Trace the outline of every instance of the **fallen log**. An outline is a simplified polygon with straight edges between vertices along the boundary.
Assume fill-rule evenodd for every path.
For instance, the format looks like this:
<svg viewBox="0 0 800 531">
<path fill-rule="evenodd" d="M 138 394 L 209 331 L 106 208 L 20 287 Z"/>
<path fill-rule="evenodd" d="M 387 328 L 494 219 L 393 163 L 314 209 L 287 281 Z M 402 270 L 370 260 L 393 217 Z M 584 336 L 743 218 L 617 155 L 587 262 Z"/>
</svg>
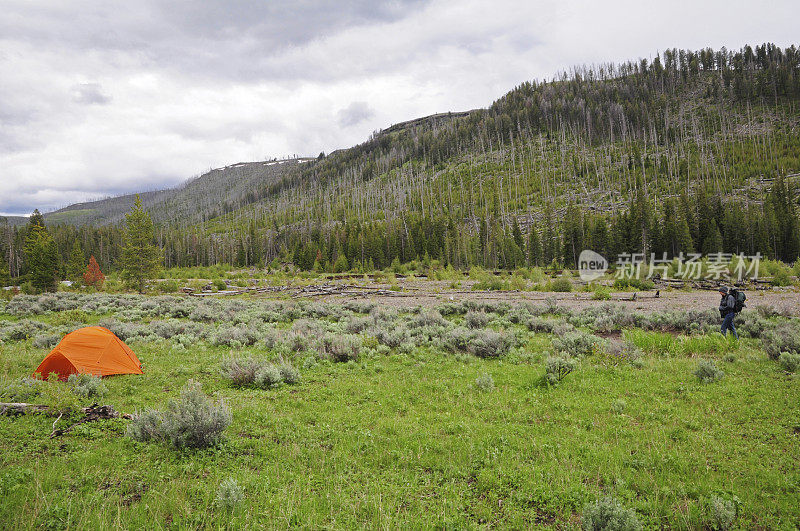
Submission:
<svg viewBox="0 0 800 531">
<path fill-rule="evenodd" d="M 16 416 L 32 412 L 46 412 L 49 408 L 49 406 L 24 403 L 0 403 L 0 416 Z"/>
<path fill-rule="evenodd" d="M 119 417 L 129 419 L 133 416 L 129 414 L 122 414 L 118 412 L 110 405 L 102 405 L 95 404 L 80 409 L 84 416 L 79 423 L 104 419 L 117 418 Z M 0 416 L 15 416 L 30 413 L 50 413 L 52 408 L 50 406 L 44 405 L 25 403 L 0 403 Z M 61 411 L 53 410 L 52 413 L 62 413 Z"/>
</svg>

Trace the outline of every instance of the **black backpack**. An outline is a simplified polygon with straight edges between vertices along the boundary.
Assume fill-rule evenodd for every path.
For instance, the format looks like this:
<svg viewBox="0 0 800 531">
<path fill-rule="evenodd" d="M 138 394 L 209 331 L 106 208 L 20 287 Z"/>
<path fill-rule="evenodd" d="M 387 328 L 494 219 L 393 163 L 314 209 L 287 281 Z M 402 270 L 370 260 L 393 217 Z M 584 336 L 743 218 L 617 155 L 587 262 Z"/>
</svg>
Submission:
<svg viewBox="0 0 800 531">
<path fill-rule="evenodd" d="M 729 290 L 729 295 L 733 296 L 735 301 L 734 312 L 737 313 L 741 312 L 744 307 L 746 307 L 745 300 L 746 302 L 746 295 L 744 292 L 734 288 Z"/>
</svg>

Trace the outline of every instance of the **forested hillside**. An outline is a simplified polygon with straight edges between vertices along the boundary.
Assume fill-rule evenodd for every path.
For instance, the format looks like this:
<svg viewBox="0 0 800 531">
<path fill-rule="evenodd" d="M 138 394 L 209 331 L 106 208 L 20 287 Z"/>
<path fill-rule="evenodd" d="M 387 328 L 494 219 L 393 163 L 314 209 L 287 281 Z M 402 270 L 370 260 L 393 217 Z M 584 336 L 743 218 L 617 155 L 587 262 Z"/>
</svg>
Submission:
<svg viewBox="0 0 800 531">
<path fill-rule="evenodd" d="M 211 172 L 181 188 L 182 193 L 166 192 L 143 198 L 156 223 L 167 266 L 227 263 L 245 266 L 288 261 L 304 269 L 319 267 L 333 270 L 380 267 L 427 256 L 458 267 L 474 265 L 506 268 L 555 262 L 572 265 L 582 248 L 592 248 L 610 257 L 618 253 L 743 252 L 794 261 L 800 253 L 797 190 L 800 155 L 800 50 L 766 44 L 737 50 L 667 50 L 650 60 L 575 68 L 550 80 L 523 83 L 485 109 L 419 119 L 390 127 L 357 146 L 303 163 L 282 164 L 265 178 L 263 162 L 236 166 L 240 173 Z M 105 268 L 115 266 L 119 255 L 119 221 L 130 199 L 122 198 L 111 212 L 96 217 L 90 204 L 78 206 L 80 220 L 105 226 L 56 224 L 67 210 L 50 215 L 48 220 L 62 256 L 67 257 L 77 237 L 86 255 L 94 254 Z M 12 275 L 24 272 L 18 253 L 25 229 L 6 228 L 3 240 Z"/>
</svg>

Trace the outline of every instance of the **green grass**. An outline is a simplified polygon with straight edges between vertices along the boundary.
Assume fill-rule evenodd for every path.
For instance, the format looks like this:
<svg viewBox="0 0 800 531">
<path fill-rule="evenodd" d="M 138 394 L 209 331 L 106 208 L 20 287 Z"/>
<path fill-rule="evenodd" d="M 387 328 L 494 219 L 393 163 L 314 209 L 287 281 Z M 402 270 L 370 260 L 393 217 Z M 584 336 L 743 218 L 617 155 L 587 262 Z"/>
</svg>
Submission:
<svg viewBox="0 0 800 531">
<path fill-rule="evenodd" d="M 164 407 L 190 378 L 202 381 L 205 392 L 225 399 L 234 413 L 225 444 L 212 450 L 179 452 L 162 444 L 134 442 L 124 436 L 126 420 L 101 421 L 80 426 L 66 435 L 50 440 L 53 418 L 38 414 L 0 420 L 0 521 L 8 528 L 61 527 L 288 527 L 320 528 L 433 527 L 466 528 L 495 526 L 521 528 L 577 525 L 584 504 L 609 494 L 635 509 L 646 527 L 698 528 L 709 525 L 711 496 L 740 499 L 737 527 L 790 528 L 800 524 L 798 425 L 800 421 L 800 387 L 796 378 L 785 374 L 752 342 L 730 343 L 720 336 L 677 337 L 630 330 L 625 335 L 649 354 L 643 368 L 588 359 L 556 387 L 543 386 L 541 354 L 549 348 L 549 335 L 530 334 L 522 349 L 504 360 L 464 360 L 427 347 L 407 354 L 372 355 L 357 363 L 335 364 L 324 362 L 302 371 L 302 384 L 273 390 L 233 389 L 219 376 L 219 364 L 229 350 L 201 343 L 187 351 L 170 351 L 170 342 L 130 343 L 146 367 L 145 375 L 107 378 L 108 394 L 101 400 L 124 412 Z M 0 378 L 5 382 L 29 374 L 47 352 L 26 341 L 4 345 L 0 351 Z M 218 485 L 230 477 L 245 488 L 244 504 L 229 511 L 214 505 Z M 713 358 L 726 374 L 721 381 L 703 386 L 693 374 L 697 361 L 692 355 Z M 487 372 L 496 385 L 490 392 L 476 389 L 475 380 Z M 729 347 L 738 355 L 734 363 L 721 361 Z"/>
<path fill-rule="evenodd" d="M 47 214 L 46 218 L 48 223 L 62 223 L 66 224 L 79 222 L 84 217 L 97 211 L 97 209 L 73 209 L 60 212 Z"/>
</svg>

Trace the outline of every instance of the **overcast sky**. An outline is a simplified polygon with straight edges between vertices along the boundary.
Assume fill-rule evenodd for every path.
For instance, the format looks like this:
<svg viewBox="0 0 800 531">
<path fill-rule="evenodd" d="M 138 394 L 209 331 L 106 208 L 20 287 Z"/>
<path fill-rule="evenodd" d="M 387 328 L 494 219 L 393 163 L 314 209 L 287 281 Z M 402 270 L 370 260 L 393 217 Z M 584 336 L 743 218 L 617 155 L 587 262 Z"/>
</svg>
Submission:
<svg viewBox="0 0 800 531">
<path fill-rule="evenodd" d="M 784 47 L 797 42 L 797 0 L 771 1 L 520 1 L 356 0 L 236 1 L 114 0 L 74 1 L 0 0 L 0 214 L 27 214 L 34 208 L 46 211 L 91 198 L 169 187 L 217 166 L 296 154 L 313 156 L 364 141 L 372 131 L 432 113 L 484 107 L 522 81 L 547 78 L 573 65 L 650 57 L 664 48 L 737 47 L 769 41 Z"/>
</svg>

